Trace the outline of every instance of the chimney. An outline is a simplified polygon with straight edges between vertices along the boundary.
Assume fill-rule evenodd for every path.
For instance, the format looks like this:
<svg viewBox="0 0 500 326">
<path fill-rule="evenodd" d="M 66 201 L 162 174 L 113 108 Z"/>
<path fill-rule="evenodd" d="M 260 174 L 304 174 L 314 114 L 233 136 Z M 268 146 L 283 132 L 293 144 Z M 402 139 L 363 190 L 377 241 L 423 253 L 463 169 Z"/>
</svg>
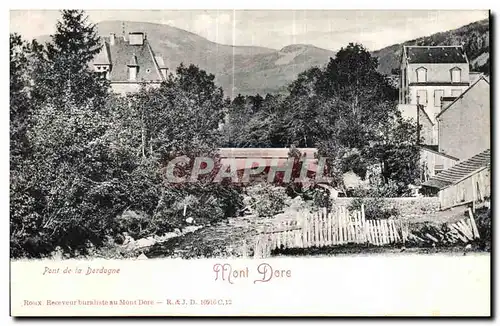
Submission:
<svg viewBox="0 0 500 326">
<path fill-rule="evenodd" d="M 130 32 L 128 36 L 130 46 L 131 45 L 143 45 L 144 41 L 144 33 L 140 32 Z"/>
<path fill-rule="evenodd" d="M 442 97 L 441 100 L 441 111 L 443 110 L 457 98 L 455 97 Z"/>
<path fill-rule="evenodd" d="M 110 44 L 111 46 L 115 45 L 115 33 L 110 33 Z"/>
</svg>

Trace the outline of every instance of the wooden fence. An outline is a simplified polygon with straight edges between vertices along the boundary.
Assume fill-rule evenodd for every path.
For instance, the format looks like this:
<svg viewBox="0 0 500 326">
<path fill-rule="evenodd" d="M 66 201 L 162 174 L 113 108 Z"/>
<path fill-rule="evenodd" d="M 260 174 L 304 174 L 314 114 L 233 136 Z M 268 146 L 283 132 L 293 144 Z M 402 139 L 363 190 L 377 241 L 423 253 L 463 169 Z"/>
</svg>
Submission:
<svg viewBox="0 0 500 326">
<path fill-rule="evenodd" d="M 267 257 L 275 249 L 320 247 L 342 245 L 351 243 L 364 244 L 370 244 L 378 246 L 394 243 L 404 243 L 408 233 L 408 227 L 405 223 L 391 219 L 377 220 L 365 220 L 364 205 L 360 211 L 350 211 L 344 206 L 337 206 L 334 212 L 329 212 L 325 209 L 319 212 L 299 215 L 294 219 L 283 220 L 275 227 L 266 230 L 261 234 L 256 243 L 254 254 L 255 258 Z"/>
</svg>

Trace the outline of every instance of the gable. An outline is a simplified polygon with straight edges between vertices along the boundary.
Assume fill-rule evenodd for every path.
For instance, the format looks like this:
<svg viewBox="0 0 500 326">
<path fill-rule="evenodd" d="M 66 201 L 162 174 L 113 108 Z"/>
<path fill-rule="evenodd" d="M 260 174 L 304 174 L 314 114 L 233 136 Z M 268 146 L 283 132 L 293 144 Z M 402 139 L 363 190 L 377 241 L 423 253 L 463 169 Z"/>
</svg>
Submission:
<svg viewBox="0 0 500 326">
<path fill-rule="evenodd" d="M 144 81 L 153 81 L 158 82 L 163 80 L 162 76 L 156 63 L 154 54 L 146 38 L 142 44 L 131 44 L 122 37 L 115 37 L 114 44 L 110 44 L 109 37 L 104 37 L 104 45 L 101 51 L 94 59 L 92 64 L 96 65 L 105 63 L 111 65 L 111 70 L 109 74 L 109 78 L 111 82 L 125 82 L 129 80 L 129 67 L 132 65 L 137 67 L 136 81 Z"/>
<path fill-rule="evenodd" d="M 444 119 L 450 112 L 451 114 L 451 110 L 457 109 L 469 103 L 482 103 L 489 104 L 490 100 L 490 89 L 488 81 L 482 77 L 472 85 L 464 92 L 445 108 L 438 114 L 436 118 Z"/>
</svg>

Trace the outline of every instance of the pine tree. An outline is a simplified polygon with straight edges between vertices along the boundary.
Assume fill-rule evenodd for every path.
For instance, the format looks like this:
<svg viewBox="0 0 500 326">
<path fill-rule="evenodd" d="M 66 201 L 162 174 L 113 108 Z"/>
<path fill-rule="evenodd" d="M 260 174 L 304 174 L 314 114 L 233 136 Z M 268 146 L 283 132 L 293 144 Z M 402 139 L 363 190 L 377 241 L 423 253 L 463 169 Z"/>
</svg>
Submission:
<svg viewBox="0 0 500 326">
<path fill-rule="evenodd" d="M 89 65 L 92 59 L 101 51 L 102 47 L 95 25 L 89 23 L 86 15 L 81 10 L 63 10 L 61 19 L 56 26 L 56 33 L 52 36 L 52 42 L 47 43 L 44 49 L 39 51 L 34 76 L 35 86 L 34 95 L 40 105 L 44 103 L 49 102 L 62 107 L 67 100 L 80 104 L 86 104 L 95 109 L 102 109 L 107 95 L 108 83 L 106 79 L 94 73 Z"/>
<path fill-rule="evenodd" d="M 75 69 L 85 68 L 90 61 L 98 54 L 102 47 L 95 24 L 88 23 L 88 18 L 82 10 L 62 10 L 62 20 L 57 22 L 56 28 L 56 32 L 52 37 L 52 43 L 48 50 L 49 59 L 56 60 L 61 57 L 70 60 Z"/>
</svg>

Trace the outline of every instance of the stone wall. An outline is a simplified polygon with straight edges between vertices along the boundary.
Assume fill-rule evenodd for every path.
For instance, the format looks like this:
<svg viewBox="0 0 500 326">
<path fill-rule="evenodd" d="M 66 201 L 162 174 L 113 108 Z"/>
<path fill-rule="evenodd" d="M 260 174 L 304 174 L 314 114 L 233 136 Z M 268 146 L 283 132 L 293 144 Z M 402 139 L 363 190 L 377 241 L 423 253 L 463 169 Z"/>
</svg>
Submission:
<svg viewBox="0 0 500 326">
<path fill-rule="evenodd" d="M 398 198 L 384 198 L 388 208 L 395 207 L 399 212 L 401 217 L 403 218 L 420 219 L 418 218 L 426 219 L 429 215 L 433 215 L 439 211 L 440 207 L 439 198 L 437 197 L 402 197 Z M 357 199 L 353 197 L 340 197 L 335 200 L 335 205 L 349 206 L 353 200 Z M 364 198 L 368 200 L 370 198 Z"/>
</svg>

